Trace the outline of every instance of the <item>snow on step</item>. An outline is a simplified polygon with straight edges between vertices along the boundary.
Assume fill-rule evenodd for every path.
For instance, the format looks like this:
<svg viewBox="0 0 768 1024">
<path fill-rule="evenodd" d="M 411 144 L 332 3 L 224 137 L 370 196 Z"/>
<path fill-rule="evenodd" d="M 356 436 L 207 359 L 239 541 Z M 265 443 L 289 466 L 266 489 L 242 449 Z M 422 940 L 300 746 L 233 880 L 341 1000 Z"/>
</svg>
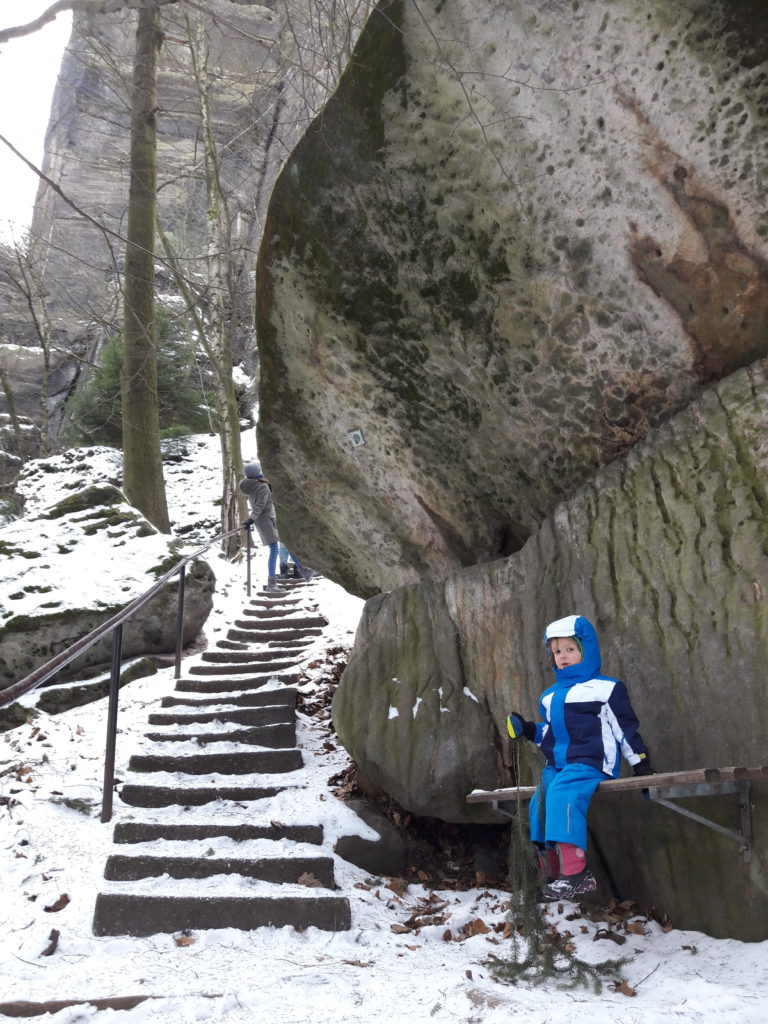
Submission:
<svg viewBox="0 0 768 1024">
<path fill-rule="evenodd" d="M 143 935 L 201 928 L 314 927 L 334 931 L 351 927 L 349 901 L 327 893 L 335 887 L 333 857 L 318 850 L 324 840 L 321 826 L 295 822 L 295 791 L 303 786 L 310 770 L 295 744 L 298 663 L 312 638 L 321 634 L 327 620 L 302 608 L 299 599 L 267 594 L 247 608 L 224 644 L 208 651 L 186 670 L 190 678 L 177 681 L 175 695 L 162 699 L 162 707 L 174 710 L 150 715 L 141 750 L 130 757 L 128 768 L 141 781 L 125 781 L 119 794 L 124 804 L 142 808 L 142 821 L 118 822 L 113 841 L 121 847 L 107 858 L 104 889 L 97 897 L 93 927 L 96 935 Z M 269 823 L 253 823 L 259 800 L 269 799 Z"/>
</svg>

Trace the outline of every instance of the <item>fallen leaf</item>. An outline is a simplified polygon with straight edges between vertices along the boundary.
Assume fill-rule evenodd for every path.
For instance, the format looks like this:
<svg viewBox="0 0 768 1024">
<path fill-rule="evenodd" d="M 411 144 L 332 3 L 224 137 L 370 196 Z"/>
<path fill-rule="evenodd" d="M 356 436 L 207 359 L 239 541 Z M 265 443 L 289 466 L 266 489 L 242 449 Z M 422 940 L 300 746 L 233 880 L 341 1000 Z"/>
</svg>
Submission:
<svg viewBox="0 0 768 1024">
<path fill-rule="evenodd" d="M 619 945 L 623 944 L 627 941 L 624 936 L 612 931 L 609 929 L 598 929 L 595 934 L 593 940 L 594 941 L 601 939 L 608 939 Z"/>
<path fill-rule="evenodd" d="M 401 878 L 392 878 L 385 886 L 397 895 L 402 896 L 408 891 L 408 884 L 406 880 Z"/>
<path fill-rule="evenodd" d="M 482 934 L 487 934 L 491 929 L 479 918 L 467 923 L 468 924 L 463 929 L 466 935 L 471 936 Z"/>
<path fill-rule="evenodd" d="M 453 939 L 452 933 L 450 929 L 446 929 L 442 936 L 443 941 L 449 942 Z"/>
<path fill-rule="evenodd" d="M 396 934 L 410 934 L 413 929 L 405 925 L 397 924 L 392 924 L 390 927 L 392 932 Z"/>
<path fill-rule="evenodd" d="M 614 991 L 624 994 L 625 996 L 632 997 L 636 996 L 636 990 L 629 985 L 626 981 L 619 983 L 617 982 L 614 987 Z"/>
<path fill-rule="evenodd" d="M 47 912 L 57 912 L 65 908 L 70 901 L 68 894 L 64 893 L 59 896 L 59 897 L 52 905 L 42 908 Z"/>
<path fill-rule="evenodd" d="M 177 946 L 182 947 L 187 947 L 193 945 L 196 941 L 193 936 L 183 935 L 179 935 L 181 936 L 174 937 L 174 941 Z"/>
<path fill-rule="evenodd" d="M 57 947 L 60 934 L 59 930 L 53 929 L 50 934 L 49 939 L 49 943 L 40 955 L 43 956 L 49 956 L 53 954 Z"/>
<path fill-rule="evenodd" d="M 465 972 L 465 975 L 470 981 L 473 980 L 473 975 L 471 970 L 467 969 Z"/>
<path fill-rule="evenodd" d="M 297 880 L 299 884 L 309 887 L 322 887 L 322 882 L 317 879 L 311 872 L 303 872 Z"/>
<path fill-rule="evenodd" d="M 343 960 L 343 964 L 344 963 L 351 966 L 362 967 L 370 967 L 373 965 L 373 961 L 351 960 Z"/>
<path fill-rule="evenodd" d="M 626 923 L 626 928 L 628 932 L 637 935 L 644 935 L 645 933 L 644 923 L 639 921 L 631 921 Z"/>
</svg>

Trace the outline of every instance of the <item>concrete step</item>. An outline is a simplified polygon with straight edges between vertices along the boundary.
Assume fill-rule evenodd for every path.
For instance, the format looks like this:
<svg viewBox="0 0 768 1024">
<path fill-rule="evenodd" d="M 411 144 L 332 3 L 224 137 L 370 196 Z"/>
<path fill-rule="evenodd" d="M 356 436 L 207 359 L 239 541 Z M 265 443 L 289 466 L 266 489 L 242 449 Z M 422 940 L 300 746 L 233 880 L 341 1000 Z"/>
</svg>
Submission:
<svg viewBox="0 0 768 1024">
<path fill-rule="evenodd" d="M 279 601 L 279 605 L 276 605 L 275 601 L 267 599 L 252 599 L 247 607 L 255 607 L 265 609 L 274 609 L 277 614 L 284 614 L 282 608 L 296 608 L 302 603 L 298 597 L 291 597 L 286 595 Z"/>
<path fill-rule="evenodd" d="M 291 708 L 296 708 L 297 691 L 287 686 L 279 689 L 232 694 L 219 697 L 198 698 L 167 696 L 162 698 L 161 707 L 202 707 L 217 706 L 226 707 L 233 706 L 253 708 L 260 707 L 277 706 Z"/>
<path fill-rule="evenodd" d="M 93 927 L 96 936 L 117 935 L 145 936 L 160 933 L 172 933 L 185 929 L 235 928 L 249 930 L 260 927 L 280 927 L 291 925 L 299 929 L 314 927 L 329 931 L 350 930 L 351 914 L 348 899 L 336 896 L 295 898 L 291 897 L 244 897 L 214 898 L 142 896 L 116 893 L 102 893 L 97 896 Z"/>
<path fill-rule="evenodd" d="M 153 713 L 148 716 L 148 725 L 180 725 L 205 724 L 217 721 L 259 727 L 280 724 L 289 724 L 295 722 L 295 713 L 293 705 L 271 706 L 257 708 L 233 709 L 222 709 L 214 711 L 183 714 L 165 713 Z"/>
<path fill-rule="evenodd" d="M 160 772 L 181 773 L 189 775 L 221 774 L 225 775 L 272 774 L 291 772 L 304 767 L 301 752 L 297 749 L 244 752 L 205 754 L 178 757 L 163 755 L 134 755 L 129 759 L 128 770 L 135 772 Z"/>
<path fill-rule="evenodd" d="M 296 608 L 275 607 L 266 605 L 264 603 L 252 602 L 251 606 L 246 606 L 243 610 L 242 614 L 246 616 L 253 616 L 262 619 L 284 619 L 293 614 Z M 297 607 L 300 603 L 296 601 L 292 603 Z"/>
<path fill-rule="evenodd" d="M 147 739 L 156 742 L 193 742 L 201 746 L 213 743 L 232 742 L 275 749 L 296 748 L 296 733 L 295 722 L 261 726 L 245 729 L 205 733 L 186 732 L 160 733 L 145 733 Z"/>
<path fill-rule="evenodd" d="M 270 681 L 275 680 L 289 685 L 297 682 L 299 675 L 298 670 L 290 674 L 281 672 L 271 673 L 267 675 L 254 676 L 235 679 L 226 677 L 211 679 L 194 679 L 177 681 L 175 689 L 179 692 L 214 693 L 226 694 L 235 691 L 251 690 L 267 685 Z"/>
<path fill-rule="evenodd" d="M 119 797 L 122 802 L 131 806 L 150 808 L 158 808 L 174 806 L 199 806 L 221 800 L 243 805 L 249 802 L 270 798 L 284 791 L 286 787 L 276 786 L 249 787 L 243 786 L 171 787 L 130 784 L 126 783 L 120 788 Z"/>
<path fill-rule="evenodd" d="M 286 839 L 307 844 L 320 845 L 323 840 L 323 828 L 319 825 L 285 825 L 277 823 L 261 826 L 248 824 L 234 825 L 212 822 L 198 824 L 146 823 L 129 821 L 118 823 L 115 827 L 113 837 L 115 843 L 134 844 L 158 840 L 187 841 L 220 837 L 243 841 L 264 839 L 275 841 Z"/>
<path fill-rule="evenodd" d="M 316 628 L 323 628 L 328 625 L 328 621 L 323 616 L 316 616 L 292 617 L 284 617 L 280 619 L 234 620 L 233 626 L 247 629 L 256 626 L 260 631 L 282 630 L 289 628 L 295 629 Z"/>
<path fill-rule="evenodd" d="M 295 652 L 273 647 L 268 649 L 235 651 L 207 651 L 202 654 L 201 660 L 207 664 L 228 665 L 241 665 L 246 664 L 255 665 L 258 670 L 262 671 L 261 662 L 273 662 L 282 658 L 292 664 L 295 662 Z"/>
<path fill-rule="evenodd" d="M 259 662 L 254 661 L 246 663 L 222 665 L 203 664 L 189 667 L 188 671 L 190 675 L 203 676 L 230 674 L 240 674 L 271 671 L 281 671 L 295 666 L 295 659 L 277 658 L 272 654 L 269 658 Z"/>
<path fill-rule="evenodd" d="M 311 874 L 324 888 L 335 889 L 333 859 L 329 857 L 282 857 L 253 859 L 224 857 L 174 857 L 114 854 L 108 857 L 104 874 L 105 879 L 112 881 L 127 881 L 166 875 L 175 879 L 201 879 L 223 874 L 232 874 L 278 884 L 298 884 L 302 875 Z"/>
<path fill-rule="evenodd" d="M 293 640 L 275 639 L 271 639 L 266 642 L 266 646 L 272 651 L 276 648 L 301 650 L 312 643 L 312 637 L 307 637 Z M 216 648 L 220 650 L 235 651 L 247 651 L 252 649 L 252 644 L 244 641 L 235 641 L 221 640 L 217 641 Z"/>
<path fill-rule="evenodd" d="M 275 631 L 263 631 L 257 626 L 248 628 L 246 623 L 246 628 L 232 628 L 227 631 L 227 639 L 252 643 L 263 643 L 278 642 L 283 643 L 288 640 L 295 640 L 312 638 L 323 635 L 320 628 L 285 629 L 279 632 Z"/>
</svg>

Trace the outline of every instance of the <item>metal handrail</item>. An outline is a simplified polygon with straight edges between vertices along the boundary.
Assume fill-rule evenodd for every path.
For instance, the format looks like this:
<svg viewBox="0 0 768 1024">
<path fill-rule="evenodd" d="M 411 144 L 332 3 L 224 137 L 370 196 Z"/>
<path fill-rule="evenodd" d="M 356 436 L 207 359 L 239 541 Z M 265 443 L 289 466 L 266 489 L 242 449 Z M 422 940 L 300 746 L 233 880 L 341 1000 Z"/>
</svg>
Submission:
<svg viewBox="0 0 768 1024">
<path fill-rule="evenodd" d="M 238 534 L 242 529 L 246 529 L 247 545 L 247 596 L 251 595 L 251 561 L 253 545 L 251 527 L 244 524 L 236 529 L 211 538 L 201 547 L 182 559 L 150 588 L 109 619 L 25 677 L 0 692 L 0 709 L 35 689 L 77 658 L 110 632 L 113 636 L 107 721 L 107 735 L 101 821 L 108 822 L 111 818 L 117 724 L 117 718 L 123 623 L 157 594 L 169 580 L 178 574 L 179 582 L 176 629 L 175 678 L 179 679 L 183 638 L 183 621 L 186 566 L 208 550 L 214 544 Z"/>
</svg>

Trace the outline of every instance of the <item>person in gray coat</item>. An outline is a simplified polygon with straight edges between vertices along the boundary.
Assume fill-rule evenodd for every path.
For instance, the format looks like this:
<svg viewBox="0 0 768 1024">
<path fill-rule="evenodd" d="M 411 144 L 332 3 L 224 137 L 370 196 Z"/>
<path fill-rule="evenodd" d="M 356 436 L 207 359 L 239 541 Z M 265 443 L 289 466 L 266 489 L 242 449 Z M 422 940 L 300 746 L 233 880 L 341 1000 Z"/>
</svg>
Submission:
<svg viewBox="0 0 768 1024">
<path fill-rule="evenodd" d="M 239 482 L 239 489 L 248 499 L 251 515 L 242 525 L 248 527 L 255 526 L 262 543 L 268 547 L 268 581 L 265 589 L 269 591 L 278 589 L 276 581 L 276 572 L 279 544 L 276 513 L 273 501 L 271 485 L 264 475 L 260 463 L 254 462 L 244 466 L 244 479 Z M 313 571 L 301 565 L 296 558 L 292 556 L 302 578 L 308 581 L 314 575 Z"/>
</svg>

